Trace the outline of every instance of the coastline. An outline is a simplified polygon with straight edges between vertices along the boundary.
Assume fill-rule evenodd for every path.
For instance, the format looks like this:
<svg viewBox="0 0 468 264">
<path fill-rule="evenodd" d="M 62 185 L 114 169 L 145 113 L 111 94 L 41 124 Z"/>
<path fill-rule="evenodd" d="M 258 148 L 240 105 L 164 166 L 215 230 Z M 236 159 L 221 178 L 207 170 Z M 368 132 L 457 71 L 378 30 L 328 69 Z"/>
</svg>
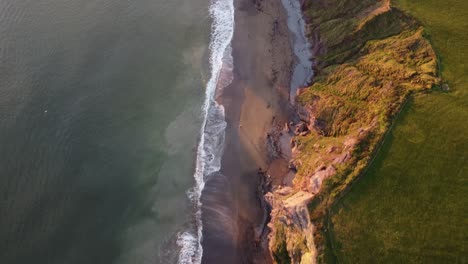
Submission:
<svg viewBox="0 0 468 264">
<path fill-rule="evenodd" d="M 314 263 L 324 261 L 325 222 L 329 206 L 357 177 L 367 165 L 375 153 L 377 146 L 404 102 L 414 92 L 427 91 L 440 82 L 437 72 L 436 56 L 418 23 L 398 10 L 390 9 L 389 0 L 382 0 L 376 3 L 369 0 L 353 11 L 358 20 L 353 20 L 343 28 L 337 28 L 343 33 L 337 40 L 335 31 L 329 28 L 329 16 L 340 16 L 340 11 L 302 5 L 300 10 L 307 24 L 308 39 L 313 41 L 306 46 L 314 59 L 306 66 L 302 65 L 293 40 L 295 31 L 289 28 L 287 1 L 236 0 L 234 16 L 235 26 L 231 45 L 233 62 L 232 77 L 221 74 L 220 79 L 229 78 L 229 86 L 217 91 L 216 102 L 224 108 L 226 126 L 224 146 L 219 173 L 208 178 L 201 198 L 203 223 L 203 263 Z M 298 65 L 311 68 L 315 76 L 309 87 L 300 87 L 294 95 L 295 69 Z"/>
<path fill-rule="evenodd" d="M 232 83 L 218 92 L 216 100 L 225 108 L 226 131 L 224 151 L 222 156 L 221 169 L 218 174 L 208 180 L 202 195 L 203 239 L 202 243 L 204 251 L 202 263 L 261 263 L 272 263 L 265 232 L 269 213 L 263 200 L 264 189 L 259 188 L 264 180 L 264 174 L 259 172 L 268 171 L 272 165 L 277 173 L 269 173 L 280 178 L 288 169 L 288 163 L 284 158 L 273 153 L 269 147 L 269 134 L 273 129 L 277 130 L 290 120 L 293 113 L 289 103 L 289 89 L 294 61 L 290 40 L 290 33 L 287 27 L 287 14 L 280 1 L 267 1 L 235 0 L 235 27 L 232 41 L 233 73 Z"/>
</svg>

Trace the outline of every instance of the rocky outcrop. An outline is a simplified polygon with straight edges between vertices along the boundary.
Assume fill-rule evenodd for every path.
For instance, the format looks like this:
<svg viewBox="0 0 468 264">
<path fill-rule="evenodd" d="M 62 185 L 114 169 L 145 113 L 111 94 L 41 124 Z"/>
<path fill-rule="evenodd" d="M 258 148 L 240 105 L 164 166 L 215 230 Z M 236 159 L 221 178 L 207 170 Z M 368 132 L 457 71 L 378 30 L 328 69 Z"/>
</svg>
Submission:
<svg viewBox="0 0 468 264">
<path fill-rule="evenodd" d="M 272 218 L 268 228 L 275 231 L 274 236 L 270 236 L 270 248 L 276 249 L 273 252 L 273 259 L 278 263 L 286 262 L 307 264 L 308 263 L 315 263 L 316 253 L 313 235 L 314 231 L 314 226 L 311 222 L 307 206 L 314 196 L 308 192 L 300 191 L 293 194 L 294 190 L 290 187 L 286 187 L 267 194 L 266 199 L 270 204 L 274 208 L 271 213 Z"/>
<path fill-rule="evenodd" d="M 309 182 L 310 180 L 309 189 L 310 193 L 314 194 L 318 193 L 324 180 L 336 174 L 336 169 L 331 165 L 322 169 L 323 168 L 319 168 L 313 175 L 311 175 Z"/>
</svg>

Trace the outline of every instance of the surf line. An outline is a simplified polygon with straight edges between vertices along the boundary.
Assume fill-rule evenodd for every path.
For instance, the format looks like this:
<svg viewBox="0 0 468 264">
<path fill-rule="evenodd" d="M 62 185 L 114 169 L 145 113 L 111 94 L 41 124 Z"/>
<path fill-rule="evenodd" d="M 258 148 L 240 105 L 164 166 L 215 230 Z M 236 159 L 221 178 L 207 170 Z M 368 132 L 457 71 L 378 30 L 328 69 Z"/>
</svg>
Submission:
<svg viewBox="0 0 468 264">
<path fill-rule="evenodd" d="M 197 264 L 201 263 L 203 254 L 202 241 L 203 226 L 202 219 L 202 204 L 200 199 L 207 179 L 221 168 L 221 159 L 223 152 L 226 124 L 224 111 L 224 107 L 215 101 L 216 90 L 227 86 L 233 79 L 223 80 L 222 87 L 219 87 L 220 76 L 225 69 L 232 70 L 232 64 L 231 43 L 234 31 L 234 5 L 233 0 L 212 0 L 209 10 L 210 15 L 212 19 L 211 34 L 211 38 L 209 46 L 210 54 L 209 60 L 211 71 L 211 75 L 209 80 L 206 85 L 205 96 L 203 107 L 203 118 L 199 143 L 197 148 L 196 165 L 194 175 L 195 181 L 195 185 L 189 193 L 189 197 L 195 206 L 195 220 L 196 230 L 192 231 L 186 231 L 178 235 L 177 243 L 180 248 L 178 264 Z"/>
</svg>

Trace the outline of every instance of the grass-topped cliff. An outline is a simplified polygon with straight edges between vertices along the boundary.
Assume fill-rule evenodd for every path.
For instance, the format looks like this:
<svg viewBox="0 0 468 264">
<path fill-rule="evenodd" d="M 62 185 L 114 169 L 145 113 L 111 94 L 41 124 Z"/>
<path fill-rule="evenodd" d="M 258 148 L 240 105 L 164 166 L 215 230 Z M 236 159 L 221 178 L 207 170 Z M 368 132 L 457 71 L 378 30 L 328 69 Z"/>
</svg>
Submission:
<svg viewBox="0 0 468 264">
<path fill-rule="evenodd" d="M 415 94 L 399 116 L 391 133 L 387 136 L 383 146 L 367 171 L 346 195 L 331 208 L 330 228 L 327 233 L 336 259 L 341 263 L 468 263 L 467 213 L 468 145 L 468 69 L 466 65 L 468 58 L 468 0 L 397 0 L 392 4 L 420 20 L 440 58 L 441 75 L 450 88 L 450 92 L 434 91 L 430 93 Z"/>
<path fill-rule="evenodd" d="M 313 47 L 315 67 L 315 77 L 312 86 L 300 90 L 297 100 L 301 119 L 308 127 L 302 133 L 294 138 L 293 162 L 297 170 L 293 185 L 294 192 L 300 192 L 299 196 L 289 194 L 284 196 L 286 212 L 299 208 L 300 203 L 307 202 L 310 219 L 314 225 L 314 244 L 299 234 L 305 231 L 305 221 L 295 221 L 302 224 L 293 224 L 289 221 L 273 218 L 273 226 L 282 234 L 275 234 L 271 247 L 277 263 L 310 263 L 312 255 L 320 261 L 325 261 L 326 250 L 325 221 L 328 210 L 335 200 L 343 194 L 367 166 L 396 116 L 411 94 L 427 92 L 440 86 L 437 57 L 419 22 L 398 9 L 390 6 L 390 2 L 386 0 L 311 0 L 304 2 L 303 8 L 308 22 L 308 31 Z M 292 218 L 302 218 L 297 212 L 292 214 Z M 318 254 L 312 248 L 312 243 L 318 250 Z"/>
</svg>

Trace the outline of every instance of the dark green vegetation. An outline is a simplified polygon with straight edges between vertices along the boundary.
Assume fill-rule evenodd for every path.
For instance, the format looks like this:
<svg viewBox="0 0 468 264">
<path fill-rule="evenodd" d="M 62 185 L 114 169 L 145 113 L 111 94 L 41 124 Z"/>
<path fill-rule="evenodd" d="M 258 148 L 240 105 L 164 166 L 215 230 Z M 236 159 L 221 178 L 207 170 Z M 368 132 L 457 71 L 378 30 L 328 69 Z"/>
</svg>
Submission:
<svg viewBox="0 0 468 264">
<path fill-rule="evenodd" d="M 278 241 L 278 242 L 273 250 L 273 254 L 274 260 L 278 263 L 287 264 L 291 263 L 291 259 L 288 253 L 285 233 L 284 227 L 281 225 L 277 225 L 275 236 L 275 240 Z"/>
<path fill-rule="evenodd" d="M 440 57 L 443 80 L 449 84 L 450 92 L 435 90 L 428 94 L 419 93 L 412 97 L 399 116 L 391 133 L 387 136 L 381 149 L 369 168 L 344 197 L 332 208 L 330 240 L 335 257 L 340 263 L 466 263 L 468 259 L 467 212 L 466 208 L 468 188 L 468 163 L 466 159 L 468 155 L 468 73 L 465 65 L 468 60 L 468 1 L 462 0 L 439 1 L 435 0 L 401 0 L 393 5 L 420 20 L 436 51 Z"/>
</svg>

